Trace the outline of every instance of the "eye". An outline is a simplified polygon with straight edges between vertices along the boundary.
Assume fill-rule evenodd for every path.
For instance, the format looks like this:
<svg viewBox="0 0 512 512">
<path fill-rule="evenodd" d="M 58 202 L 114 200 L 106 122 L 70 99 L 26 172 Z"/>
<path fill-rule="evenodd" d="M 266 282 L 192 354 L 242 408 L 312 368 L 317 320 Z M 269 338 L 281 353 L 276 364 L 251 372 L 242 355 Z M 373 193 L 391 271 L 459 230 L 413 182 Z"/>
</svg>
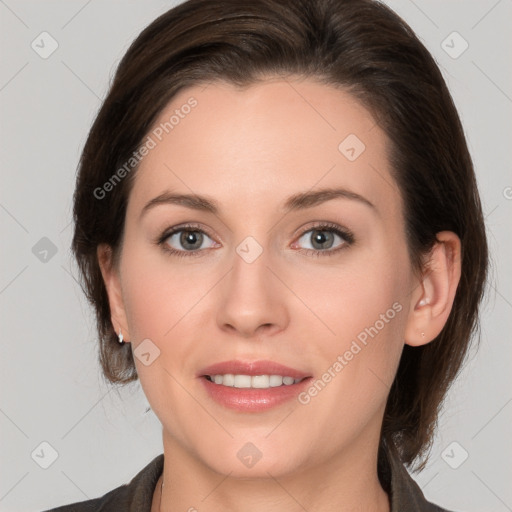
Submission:
<svg viewBox="0 0 512 512">
<path fill-rule="evenodd" d="M 304 249 L 309 254 L 313 254 L 318 256 L 323 255 L 331 255 L 341 250 L 350 245 L 354 242 L 354 238 L 351 232 L 345 230 L 334 224 L 322 224 L 309 229 L 302 234 L 298 240 L 299 245 L 310 245 Z M 295 249 L 297 242 L 293 246 Z"/>
<path fill-rule="evenodd" d="M 163 246 L 166 251 L 178 256 L 187 256 L 198 255 L 202 249 L 212 247 L 215 243 L 205 231 L 194 225 L 188 225 L 184 226 L 178 226 L 166 231 L 157 242 Z"/>
<path fill-rule="evenodd" d="M 172 227 L 167 230 L 156 240 L 157 244 L 162 246 L 164 250 L 172 255 L 180 257 L 189 256 L 199 256 L 205 253 L 204 249 L 215 247 L 216 243 L 199 225 L 191 224 Z M 297 248 L 297 245 L 310 245 L 310 247 L 303 248 L 302 251 L 315 256 L 323 256 L 332 255 L 354 243 L 354 236 L 350 231 L 340 227 L 335 224 L 324 224 L 312 227 L 303 232 L 298 241 L 291 245 L 293 249 Z"/>
</svg>

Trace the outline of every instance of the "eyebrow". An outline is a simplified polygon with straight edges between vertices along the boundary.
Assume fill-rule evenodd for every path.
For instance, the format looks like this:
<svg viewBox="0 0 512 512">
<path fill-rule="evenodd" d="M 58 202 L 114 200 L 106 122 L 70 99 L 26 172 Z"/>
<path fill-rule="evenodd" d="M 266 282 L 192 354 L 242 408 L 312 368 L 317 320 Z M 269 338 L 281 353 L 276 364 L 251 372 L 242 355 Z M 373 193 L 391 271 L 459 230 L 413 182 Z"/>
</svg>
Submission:
<svg viewBox="0 0 512 512">
<path fill-rule="evenodd" d="M 377 210 L 374 204 L 361 195 L 346 189 L 338 188 L 326 188 L 324 189 L 295 194 L 289 197 L 284 204 L 284 211 L 287 213 L 314 207 L 327 201 L 340 198 L 352 200 L 362 203 L 377 212 Z M 208 212 L 217 215 L 220 211 L 219 204 L 213 199 L 203 196 L 195 194 L 178 194 L 170 191 L 166 191 L 150 200 L 143 208 L 141 212 L 140 217 L 144 215 L 151 209 L 160 205 L 170 204 L 184 206 L 191 209 Z"/>
</svg>

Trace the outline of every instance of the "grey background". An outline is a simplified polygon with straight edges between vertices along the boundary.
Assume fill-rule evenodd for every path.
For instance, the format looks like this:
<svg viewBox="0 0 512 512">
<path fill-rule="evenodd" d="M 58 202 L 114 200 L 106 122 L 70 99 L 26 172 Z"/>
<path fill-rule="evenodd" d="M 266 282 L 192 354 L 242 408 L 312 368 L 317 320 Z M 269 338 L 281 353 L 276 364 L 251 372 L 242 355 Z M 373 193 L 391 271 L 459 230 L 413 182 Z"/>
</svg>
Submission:
<svg viewBox="0 0 512 512">
<path fill-rule="evenodd" d="M 144 413 L 148 404 L 138 382 L 118 391 L 105 385 L 99 375 L 93 316 L 76 281 L 76 271 L 69 249 L 72 234 L 71 205 L 75 172 L 81 148 L 119 60 L 132 41 L 146 25 L 177 2 L 159 0 L 143 1 L 38 1 L 0 0 L 0 31 L 2 64 L 0 73 L 1 149 L 0 229 L 2 243 L 0 277 L 1 348 L 0 427 L 0 511 L 33 511 L 96 497 L 128 481 L 162 450 L 161 427 L 153 412 Z M 413 28 L 438 61 L 460 112 L 475 165 L 486 216 L 493 261 L 492 279 L 482 317 L 482 343 L 455 384 L 445 406 L 429 464 L 424 472 L 414 476 L 429 499 L 457 511 L 503 512 L 512 510 L 512 443 L 510 433 L 512 405 L 510 328 L 512 315 L 511 252 L 512 177 L 510 169 L 512 94 L 510 21 L 512 17 L 512 0 L 450 1 L 387 1 Z M 30 47 L 43 30 L 49 32 L 60 46 L 45 60 Z M 456 30 L 470 45 L 456 60 L 447 54 L 442 45 L 450 45 L 452 52 L 461 50 L 461 40 L 446 37 Z M 47 469 L 42 468 L 52 450 L 40 443 L 48 442 L 59 455 Z M 57 252 L 43 253 L 48 244 L 42 237 L 50 239 Z M 462 464 L 464 450 L 470 455 Z"/>
</svg>

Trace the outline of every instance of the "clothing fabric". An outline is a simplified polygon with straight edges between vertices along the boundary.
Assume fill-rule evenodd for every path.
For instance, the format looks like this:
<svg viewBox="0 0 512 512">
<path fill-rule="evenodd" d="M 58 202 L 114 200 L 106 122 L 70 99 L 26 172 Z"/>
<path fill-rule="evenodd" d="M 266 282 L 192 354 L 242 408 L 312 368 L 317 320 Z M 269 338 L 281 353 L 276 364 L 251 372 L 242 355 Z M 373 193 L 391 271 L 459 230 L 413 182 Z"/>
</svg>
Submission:
<svg viewBox="0 0 512 512">
<path fill-rule="evenodd" d="M 90 500 L 73 503 L 44 511 L 44 512 L 150 512 L 153 495 L 158 480 L 163 470 L 164 460 L 164 454 L 160 454 L 148 464 L 127 484 L 122 485 L 100 497 Z M 391 507 L 391 512 L 450 512 L 426 500 L 420 488 L 410 475 L 400 460 L 396 451 L 387 449 L 387 454 L 379 465 L 379 478 L 384 488 L 390 497 Z"/>
</svg>

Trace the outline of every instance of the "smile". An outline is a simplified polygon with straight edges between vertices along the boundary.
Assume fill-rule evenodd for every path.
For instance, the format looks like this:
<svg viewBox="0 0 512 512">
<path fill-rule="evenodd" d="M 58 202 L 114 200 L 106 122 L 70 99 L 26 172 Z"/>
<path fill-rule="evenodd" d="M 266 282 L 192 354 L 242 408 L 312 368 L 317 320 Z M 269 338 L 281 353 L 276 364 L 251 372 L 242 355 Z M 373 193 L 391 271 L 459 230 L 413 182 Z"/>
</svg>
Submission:
<svg viewBox="0 0 512 512">
<path fill-rule="evenodd" d="M 268 389 L 273 387 L 286 386 L 297 384 L 304 379 L 299 378 L 295 379 L 291 376 L 271 375 L 259 375 L 255 376 L 239 374 L 236 375 L 232 374 L 218 374 L 216 375 L 206 375 L 205 377 L 210 381 L 216 384 L 228 387 L 243 388 Z"/>
</svg>

